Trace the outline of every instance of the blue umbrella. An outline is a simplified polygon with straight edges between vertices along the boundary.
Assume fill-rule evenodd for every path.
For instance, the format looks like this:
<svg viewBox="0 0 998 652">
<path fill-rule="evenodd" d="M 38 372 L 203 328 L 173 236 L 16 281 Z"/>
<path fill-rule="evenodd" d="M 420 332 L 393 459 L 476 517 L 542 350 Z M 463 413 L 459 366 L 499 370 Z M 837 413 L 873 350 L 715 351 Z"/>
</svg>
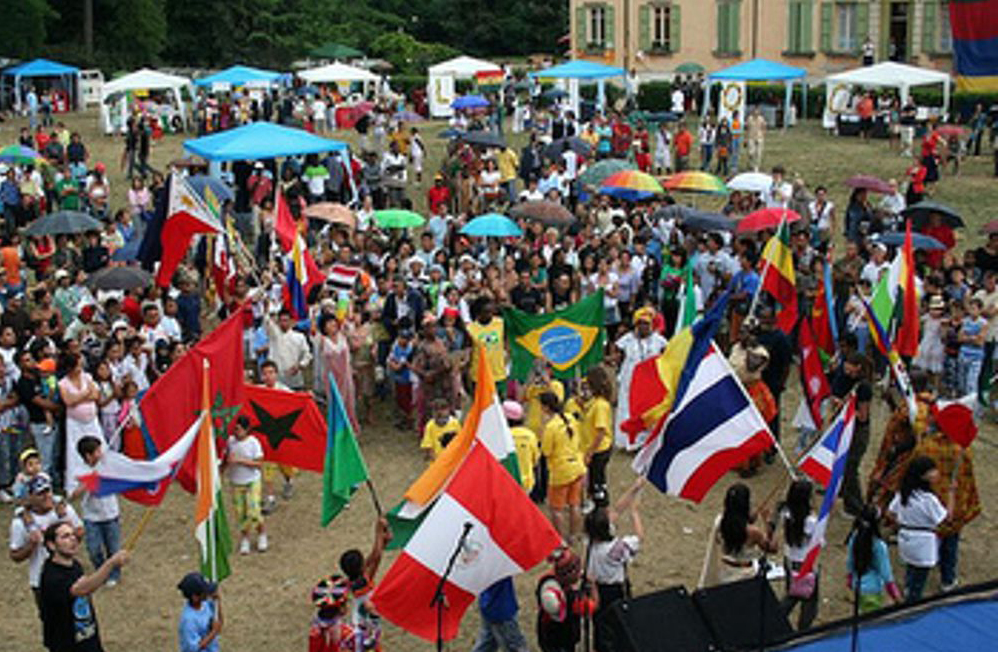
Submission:
<svg viewBox="0 0 998 652">
<path fill-rule="evenodd" d="M 201 198 L 207 200 L 204 193 L 208 187 L 219 202 L 234 201 L 235 195 L 231 188 L 221 180 L 207 175 L 192 175 L 187 180 L 190 185 Z"/>
<path fill-rule="evenodd" d="M 945 250 L 946 246 L 933 237 L 917 233 L 912 233 L 912 244 L 915 249 L 930 250 Z M 900 247 L 904 245 L 905 236 L 905 232 L 886 232 L 872 235 L 870 240 L 888 246 Z"/>
<path fill-rule="evenodd" d="M 490 102 L 485 98 L 479 95 L 467 95 L 456 98 L 450 106 L 455 109 L 460 109 L 483 108 L 489 106 Z"/>
<path fill-rule="evenodd" d="M 560 99 L 566 97 L 568 97 L 569 93 L 562 89 L 558 88 L 553 88 L 544 92 L 543 95 L 545 98 L 552 99 Z"/>
<path fill-rule="evenodd" d="M 519 237 L 523 235 L 522 229 L 516 223 L 506 216 L 496 213 L 487 213 L 473 219 L 461 228 L 460 232 L 465 235 L 483 237 Z"/>
</svg>

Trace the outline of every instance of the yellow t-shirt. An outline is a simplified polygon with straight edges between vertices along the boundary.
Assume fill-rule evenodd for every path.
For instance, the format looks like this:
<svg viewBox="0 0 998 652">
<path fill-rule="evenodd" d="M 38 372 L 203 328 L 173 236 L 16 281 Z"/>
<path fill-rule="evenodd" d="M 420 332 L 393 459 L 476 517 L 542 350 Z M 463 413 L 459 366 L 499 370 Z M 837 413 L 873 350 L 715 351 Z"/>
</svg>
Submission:
<svg viewBox="0 0 998 652">
<path fill-rule="evenodd" d="M 570 437 L 564 420 L 560 416 L 556 415 L 550 418 L 545 426 L 542 438 L 542 454 L 547 458 L 550 485 L 557 486 L 569 484 L 585 474 L 586 468 L 578 448 L 579 436 L 579 425 L 572 417 L 566 415 L 567 421 L 571 425 L 573 436 Z"/>
<path fill-rule="evenodd" d="M 570 415 L 581 422 L 584 416 L 587 405 L 579 396 L 573 396 L 564 402 L 563 410 L 566 415 Z"/>
<path fill-rule="evenodd" d="M 597 397 L 590 401 L 585 411 L 581 426 L 580 450 L 584 456 L 589 450 L 597 435 L 597 429 L 603 429 L 606 433 L 594 453 L 601 453 L 611 448 L 613 437 L 613 425 L 612 408 L 608 400 L 601 397 Z"/>
<path fill-rule="evenodd" d="M 528 493 L 533 489 L 535 481 L 534 469 L 540 458 L 540 449 L 537 437 L 533 431 L 524 426 L 517 426 L 510 429 L 515 445 L 522 487 Z"/>
<path fill-rule="evenodd" d="M 435 419 L 428 420 L 424 428 L 424 432 L 420 444 L 420 448 L 430 451 L 434 459 L 438 456 L 445 446 L 441 443 L 445 435 L 450 434 L 455 435 L 460 432 L 461 427 L 460 423 L 453 415 L 445 424 L 439 425 Z"/>
<path fill-rule="evenodd" d="M 482 343 L 494 381 L 498 382 L 507 379 L 504 341 L 504 327 L 503 320 L 498 317 L 493 317 L 489 324 L 483 325 L 475 319 L 466 327 L 470 336 L 475 340 Z M 471 369 L 472 377 L 477 378 L 478 350 L 475 346 L 472 360 Z"/>
<path fill-rule="evenodd" d="M 560 400 L 564 400 L 564 388 L 562 382 L 556 379 L 552 379 L 547 385 L 541 385 L 532 383 L 525 388 L 526 409 L 525 425 L 533 431 L 538 436 L 543 435 L 543 417 L 539 398 L 541 394 L 550 391 L 556 395 Z"/>
</svg>

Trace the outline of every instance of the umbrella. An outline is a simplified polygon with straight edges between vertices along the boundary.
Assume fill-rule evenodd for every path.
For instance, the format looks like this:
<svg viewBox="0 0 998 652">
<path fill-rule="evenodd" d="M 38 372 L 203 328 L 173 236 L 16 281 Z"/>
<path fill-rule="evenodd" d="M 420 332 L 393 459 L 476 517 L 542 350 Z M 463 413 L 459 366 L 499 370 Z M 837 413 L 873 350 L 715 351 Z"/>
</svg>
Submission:
<svg viewBox="0 0 998 652">
<path fill-rule="evenodd" d="M 661 185 L 655 177 L 643 172 L 635 170 L 627 170 L 615 173 L 605 178 L 602 182 L 601 192 L 605 192 L 605 188 L 618 188 L 653 193 L 663 193 L 664 191 Z"/>
<path fill-rule="evenodd" d="M 33 222 L 24 230 L 24 235 L 35 236 L 83 233 L 89 231 L 100 231 L 104 225 L 86 213 L 66 210 L 49 214 Z"/>
<path fill-rule="evenodd" d="M 44 157 L 40 153 L 33 149 L 22 145 L 10 145 L 0 150 L 0 161 L 20 165 L 27 165 L 45 161 Z"/>
<path fill-rule="evenodd" d="M 892 194 L 894 191 L 887 182 L 875 176 L 859 174 L 853 176 L 846 180 L 845 185 L 852 188 L 859 189 L 865 189 L 869 191 L 884 194 Z"/>
<path fill-rule="evenodd" d="M 682 172 L 670 176 L 665 179 L 664 187 L 670 190 L 712 194 L 726 194 L 730 191 L 723 180 L 716 176 L 706 172 L 696 171 Z"/>
<path fill-rule="evenodd" d="M 343 225 L 349 228 L 355 228 L 357 219 L 353 211 L 344 205 L 339 203 L 329 202 L 324 202 L 311 205 L 305 208 L 304 213 L 306 217 L 322 220 L 330 223 Z"/>
<path fill-rule="evenodd" d="M 936 128 L 936 133 L 944 137 L 955 136 L 959 137 L 966 134 L 966 128 L 956 125 L 948 124 L 950 125 L 943 125 Z"/>
<path fill-rule="evenodd" d="M 207 201 L 206 190 L 210 189 L 211 193 L 221 202 L 228 201 L 234 201 L 235 197 L 234 193 L 229 186 L 217 178 L 206 175 L 194 175 L 187 178 L 188 182 L 201 198 Z"/>
<path fill-rule="evenodd" d="M 479 95 L 467 95 L 456 98 L 451 104 L 451 107 L 458 110 L 463 109 L 483 108 L 489 106 L 490 102 L 485 98 Z"/>
<path fill-rule="evenodd" d="M 465 133 L 464 131 L 451 127 L 442 131 L 437 134 L 438 138 L 450 139 L 462 137 Z"/>
<path fill-rule="evenodd" d="M 701 231 L 733 231 L 735 227 L 735 221 L 722 214 L 698 210 L 694 208 L 677 204 L 658 209 L 652 215 L 652 220 L 667 219 L 674 219 L 683 227 L 688 230 Z"/>
<path fill-rule="evenodd" d="M 945 205 L 930 201 L 922 201 L 907 207 L 901 211 L 901 216 L 907 219 L 912 219 L 912 224 L 914 228 L 920 228 L 928 222 L 930 215 L 935 214 L 941 215 L 945 224 L 953 228 L 958 228 L 966 226 L 959 214 L 952 208 Z"/>
<path fill-rule="evenodd" d="M 104 268 L 95 272 L 88 278 L 87 283 L 90 288 L 97 290 L 129 290 L 147 287 L 152 284 L 153 278 L 149 272 L 137 266 L 118 266 Z"/>
<path fill-rule="evenodd" d="M 540 222 L 549 226 L 565 226 L 575 221 L 575 217 L 562 204 L 544 200 L 542 201 L 531 201 L 514 205 L 509 212 L 515 217 L 521 217 Z"/>
<path fill-rule="evenodd" d="M 465 133 L 458 137 L 463 141 L 470 144 L 478 145 L 487 147 L 502 148 L 506 148 L 506 142 L 502 136 L 492 131 L 474 130 Z"/>
<path fill-rule="evenodd" d="M 473 219 L 460 229 L 461 233 L 466 235 L 484 237 L 490 236 L 495 237 L 519 237 L 523 235 L 522 229 L 514 222 L 506 216 L 494 212 L 481 215 Z"/>
<path fill-rule="evenodd" d="M 394 120 L 402 122 L 419 122 L 425 119 L 419 114 L 409 110 L 403 110 L 395 113 L 392 117 Z"/>
<path fill-rule="evenodd" d="M 618 159 L 604 159 L 589 166 L 580 174 L 579 179 L 580 183 L 584 186 L 600 186 L 606 178 L 615 173 L 623 171 L 634 170 L 636 169 L 634 165 L 626 160 Z"/>
<path fill-rule="evenodd" d="M 788 223 L 792 223 L 800 220 L 801 216 L 795 211 L 789 209 L 779 208 L 765 208 L 750 213 L 738 222 L 736 230 L 739 233 L 753 232 L 771 228 L 777 228 L 784 219 Z"/>
<path fill-rule="evenodd" d="M 657 112 L 650 112 L 644 115 L 644 121 L 651 123 L 659 123 L 663 122 L 667 123 L 678 122 L 681 116 L 677 113 L 670 111 L 661 111 Z"/>
<path fill-rule="evenodd" d="M 917 233 L 912 233 L 912 244 L 915 249 L 932 250 L 945 250 L 946 246 L 933 237 Z M 871 241 L 885 245 L 898 247 L 903 246 L 905 238 L 905 232 L 885 232 L 872 235 Z"/>
<path fill-rule="evenodd" d="M 579 155 L 583 157 L 590 157 L 592 150 L 590 144 L 578 137 L 567 137 L 558 139 L 553 141 L 544 148 L 543 155 L 546 159 L 556 160 L 560 159 L 562 152 L 565 151 L 566 147 L 574 151 Z"/>
<path fill-rule="evenodd" d="M 676 73 L 685 74 L 692 74 L 705 72 L 705 68 L 701 64 L 694 62 L 686 62 L 674 68 Z"/>
<path fill-rule="evenodd" d="M 634 203 L 648 200 L 655 197 L 658 193 L 650 191 L 635 190 L 627 188 L 611 187 L 605 186 L 599 189 L 600 194 L 606 195 L 630 202 Z"/>
<path fill-rule="evenodd" d="M 744 172 L 736 175 L 727 182 L 728 189 L 734 191 L 753 192 L 760 193 L 768 191 L 772 186 L 773 180 L 771 175 L 757 172 Z"/>
<path fill-rule="evenodd" d="M 374 215 L 376 223 L 380 228 L 391 229 L 400 229 L 418 227 L 422 226 L 425 222 L 424 218 L 420 215 L 410 210 L 396 209 L 389 209 L 385 210 L 376 211 Z"/>
</svg>

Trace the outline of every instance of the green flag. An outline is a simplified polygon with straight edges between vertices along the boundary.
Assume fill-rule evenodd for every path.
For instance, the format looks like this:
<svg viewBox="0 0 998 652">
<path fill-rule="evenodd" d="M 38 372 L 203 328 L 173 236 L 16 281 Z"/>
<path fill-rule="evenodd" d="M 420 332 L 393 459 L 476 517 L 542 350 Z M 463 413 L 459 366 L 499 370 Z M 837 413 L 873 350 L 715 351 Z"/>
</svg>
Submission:
<svg viewBox="0 0 998 652">
<path fill-rule="evenodd" d="M 579 374 L 583 374 L 602 360 L 605 341 L 603 290 L 599 291 L 562 310 L 546 314 L 531 314 L 515 309 L 504 310 L 505 330 L 510 349 L 512 362 L 511 377 L 522 382 L 527 380 L 535 359 L 541 357 L 551 363 L 554 369 L 554 376 L 561 379 L 570 379 Z"/>
<path fill-rule="evenodd" d="M 678 311 L 674 333 L 677 334 L 684 328 L 693 324 L 697 317 L 696 289 L 694 285 L 693 271 L 692 262 L 687 262 L 682 271 L 684 279 L 684 284 Z"/>
<path fill-rule="evenodd" d="M 323 476 L 322 526 L 328 525 L 348 503 L 359 485 L 369 479 L 367 467 L 362 456 L 340 394 L 331 373 L 327 378 L 330 386 L 330 399 L 328 411 L 328 426 L 327 445 Z"/>
</svg>

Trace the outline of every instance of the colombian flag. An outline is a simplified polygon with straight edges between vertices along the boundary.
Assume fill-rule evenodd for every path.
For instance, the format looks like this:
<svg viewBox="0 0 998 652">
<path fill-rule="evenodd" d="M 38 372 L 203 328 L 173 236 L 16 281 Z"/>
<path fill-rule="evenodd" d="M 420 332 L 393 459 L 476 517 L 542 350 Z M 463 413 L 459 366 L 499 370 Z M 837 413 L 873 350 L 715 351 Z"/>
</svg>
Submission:
<svg viewBox="0 0 998 652">
<path fill-rule="evenodd" d="M 785 333 L 790 333 L 796 324 L 798 313 L 798 308 L 793 257 L 790 247 L 790 233 L 789 224 L 784 220 L 776 233 L 767 243 L 763 251 L 764 271 L 760 286 L 772 295 L 781 307 L 776 316 L 776 326 Z"/>
<path fill-rule="evenodd" d="M 949 0 L 949 9 L 958 89 L 973 92 L 998 92 L 998 0 Z"/>
</svg>

